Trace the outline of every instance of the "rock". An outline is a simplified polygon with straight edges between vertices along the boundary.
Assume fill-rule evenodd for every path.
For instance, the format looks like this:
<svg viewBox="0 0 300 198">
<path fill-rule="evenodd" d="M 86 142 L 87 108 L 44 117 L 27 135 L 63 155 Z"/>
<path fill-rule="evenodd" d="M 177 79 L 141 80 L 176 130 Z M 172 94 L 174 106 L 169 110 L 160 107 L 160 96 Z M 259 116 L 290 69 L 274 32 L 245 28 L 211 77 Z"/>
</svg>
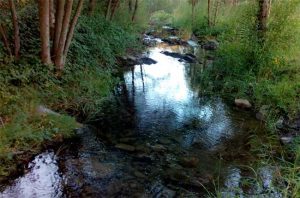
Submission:
<svg viewBox="0 0 300 198">
<path fill-rule="evenodd" d="M 202 47 L 203 49 L 208 50 L 217 50 L 218 46 L 219 48 L 219 43 L 215 40 L 210 40 L 206 42 L 202 45 Z"/>
<path fill-rule="evenodd" d="M 181 61 L 184 61 L 188 63 L 194 63 L 198 60 L 196 60 L 196 56 L 192 54 L 182 54 L 174 52 L 164 51 L 161 52 L 161 53 L 167 56 L 173 57 L 174 58 L 178 58 L 180 62 Z"/>
<path fill-rule="evenodd" d="M 49 115 L 60 116 L 60 114 L 55 112 L 50 109 L 46 108 L 45 106 L 39 105 L 36 110 L 36 112 L 40 115 Z"/>
<path fill-rule="evenodd" d="M 142 64 L 140 60 L 136 57 L 134 56 L 129 55 L 127 56 L 123 56 L 121 59 L 121 60 L 123 64 L 124 65 L 128 66 L 132 66 Z"/>
<path fill-rule="evenodd" d="M 250 102 L 248 100 L 244 99 L 235 99 L 235 105 L 240 108 L 245 109 L 250 109 L 252 106 Z"/>
<path fill-rule="evenodd" d="M 269 106 L 268 105 L 264 105 L 260 108 L 259 112 L 256 113 L 256 118 L 261 121 L 266 121 L 266 120 L 268 113 Z"/>
<path fill-rule="evenodd" d="M 199 159 L 195 157 L 191 157 L 189 158 L 183 158 L 180 162 L 181 165 L 186 168 L 193 168 L 197 167 L 197 166 L 199 163 Z"/>
<path fill-rule="evenodd" d="M 151 146 L 151 149 L 156 152 L 162 152 L 167 150 L 163 145 L 157 144 L 153 146 Z"/>
<path fill-rule="evenodd" d="M 179 30 L 176 28 L 168 26 L 163 26 L 162 29 L 164 33 L 165 31 L 165 33 L 173 35 L 177 35 Z"/>
<path fill-rule="evenodd" d="M 282 130 L 284 127 L 284 118 L 282 117 L 280 117 L 275 124 L 275 125 L 278 130 Z"/>
<path fill-rule="evenodd" d="M 138 171 L 134 171 L 134 176 L 139 178 L 143 178 L 143 179 L 147 178 L 144 174 Z"/>
<path fill-rule="evenodd" d="M 157 183 L 153 185 L 150 190 L 150 194 L 153 195 L 150 197 L 159 198 L 172 198 L 176 196 L 176 192 L 166 187 L 159 183 Z"/>
<path fill-rule="evenodd" d="M 170 45 L 186 45 L 187 43 L 188 42 L 181 40 L 179 37 L 173 36 L 170 37 L 161 39 L 162 41 L 169 44 Z"/>
<path fill-rule="evenodd" d="M 194 47 L 198 47 L 199 46 L 197 42 L 192 40 L 188 40 L 187 43 L 189 46 Z"/>
<path fill-rule="evenodd" d="M 122 144 L 119 144 L 115 145 L 115 148 L 123 150 L 132 152 L 135 151 L 135 147 L 130 145 L 124 144 L 120 143 Z"/>
<path fill-rule="evenodd" d="M 281 136 L 280 141 L 283 145 L 286 145 L 292 143 L 293 139 L 293 137 L 282 137 Z"/>
<path fill-rule="evenodd" d="M 143 57 L 140 59 L 140 63 L 141 61 L 143 64 L 150 65 L 155 64 L 158 62 L 148 57 Z"/>
<path fill-rule="evenodd" d="M 137 139 L 130 137 L 125 137 L 127 138 L 123 138 L 119 139 L 119 142 L 124 143 L 130 143 L 135 141 Z"/>
<path fill-rule="evenodd" d="M 173 143 L 172 142 L 172 141 L 166 138 L 160 138 L 159 141 L 159 143 L 166 145 Z"/>
<path fill-rule="evenodd" d="M 137 155 L 136 154 L 135 158 L 138 162 L 139 161 L 147 163 L 150 163 L 154 161 L 154 159 L 151 155 L 143 154 L 145 153 L 141 153 Z"/>
<path fill-rule="evenodd" d="M 172 52 L 166 51 L 162 51 L 161 53 L 167 56 L 171 56 L 170 57 L 182 59 L 183 57 L 183 55 L 179 53 Z"/>
</svg>

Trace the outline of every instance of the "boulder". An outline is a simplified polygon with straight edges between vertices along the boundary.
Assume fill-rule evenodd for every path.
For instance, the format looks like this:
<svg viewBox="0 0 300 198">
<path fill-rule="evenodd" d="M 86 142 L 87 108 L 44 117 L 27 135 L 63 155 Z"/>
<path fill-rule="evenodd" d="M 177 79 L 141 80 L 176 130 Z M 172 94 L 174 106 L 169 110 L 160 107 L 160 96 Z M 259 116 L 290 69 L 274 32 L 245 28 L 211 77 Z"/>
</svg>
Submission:
<svg viewBox="0 0 300 198">
<path fill-rule="evenodd" d="M 246 99 L 235 99 L 235 105 L 240 108 L 245 109 L 250 109 L 252 106 L 250 102 Z"/>
</svg>

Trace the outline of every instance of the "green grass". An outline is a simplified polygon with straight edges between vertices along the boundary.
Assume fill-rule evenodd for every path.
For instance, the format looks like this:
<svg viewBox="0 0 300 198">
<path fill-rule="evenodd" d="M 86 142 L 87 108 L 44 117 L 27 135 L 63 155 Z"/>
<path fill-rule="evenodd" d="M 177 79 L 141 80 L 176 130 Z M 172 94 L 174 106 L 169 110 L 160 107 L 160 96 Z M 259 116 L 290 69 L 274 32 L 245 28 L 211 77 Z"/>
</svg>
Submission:
<svg viewBox="0 0 300 198">
<path fill-rule="evenodd" d="M 22 45 L 22 51 L 21 60 L 17 62 L 8 59 L 2 50 L 0 52 L 0 119 L 0 178 L 7 175 L 16 170 L 16 160 L 19 153 L 28 153 L 35 154 L 39 152 L 44 142 L 50 140 L 61 139 L 71 137 L 74 133 L 74 129 L 78 126 L 75 119 L 86 122 L 94 118 L 101 110 L 103 103 L 112 93 L 114 87 L 119 80 L 114 74 L 118 70 L 117 61 L 117 56 L 125 55 L 128 51 L 133 52 L 143 49 L 138 41 L 138 35 L 134 26 L 130 27 L 126 30 L 114 22 L 108 22 L 99 14 L 89 17 L 82 15 L 79 20 L 67 60 L 64 72 L 62 76 L 56 76 L 54 66 L 46 66 L 41 64 L 39 60 L 39 48 L 40 42 L 38 38 L 38 23 L 32 23 L 32 21 L 37 21 L 36 16 L 27 13 L 36 12 L 36 8 L 29 6 L 20 11 L 20 18 L 22 21 L 21 29 Z M 61 114 L 60 116 L 43 116 L 36 114 L 37 105 L 43 105 Z"/>
<path fill-rule="evenodd" d="M 292 118 L 296 116 L 300 111 L 300 61 L 299 57 L 300 53 L 300 16 L 299 18 L 300 1 L 296 0 L 290 0 L 284 1 L 274 0 L 272 6 L 265 41 L 262 45 L 258 41 L 256 30 L 256 22 L 257 4 L 255 2 L 242 3 L 235 7 L 228 7 L 224 6 L 224 10 L 220 12 L 216 26 L 211 28 L 207 27 L 205 23 L 205 11 L 198 15 L 197 22 L 193 28 L 194 32 L 199 36 L 215 36 L 220 43 L 220 47 L 215 55 L 216 59 L 212 68 L 206 68 L 201 74 L 200 71 L 196 79 L 205 94 L 212 94 L 217 93 L 231 99 L 238 98 L 245 98 L 250 100 L 254 105 L 257 111 L 266 104 L 269 108 L 266 124 L 270 132 L 266 135 L 267 139 L 262 142 L 261 137 L 255 136 L 251 137 L 252 141 L 250 142 L 253 148 L 256 148 L 252 152 L 258 156 L 258 163 L 263 163 L 277 166 L 279 170 L 277 177 L 278 180 L 277 189 L 283 193 L 284 197 L 300 197 L 300 191 L 299 171 L 300 142 L 297 140 L 288 147 L 279 145 L 279 135 L 276 129 L 275 124 L 279 117 L 283 115 Z M 179 27 L 186 28 L 190 28 L 189 15 L 181 11 L 181 20 L 177 21 Z"/>
</svg>

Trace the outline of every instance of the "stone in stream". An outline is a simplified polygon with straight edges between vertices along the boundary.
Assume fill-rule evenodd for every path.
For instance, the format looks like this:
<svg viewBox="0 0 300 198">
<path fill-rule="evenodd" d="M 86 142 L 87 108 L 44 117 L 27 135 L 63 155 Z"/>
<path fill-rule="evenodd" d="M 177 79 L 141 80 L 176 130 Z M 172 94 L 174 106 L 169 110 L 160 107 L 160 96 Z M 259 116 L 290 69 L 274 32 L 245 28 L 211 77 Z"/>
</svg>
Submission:
<svg viewBox="0 0 300 198">
<path fill-rule="evenodd" d="M 174 52 L 164 51 L 161 52 L 161 53 L 167 56 L 173 57 L 174 58 L 178 58 L 180 62 L 181 61 L 184 61 L 188 63 L 196 63 L 197 61 L 196 56 L 192 54 L 182 54 Z"/>
<path fill-rule="evenodd" d="M 284 145 L 286 145 L 292 143 L 293 139 L 294 138 L 289 136 L 289 138 L 287 135 L 286 137 L 282 137 L 280 138 L 280 142 Z"/>
<path fill-rule="evenodd" d="M 176 192 L 166 187 L 159 183 L 155 183 L 151 188 L 150 190 L 150 194 L 153 195 L 150 197 L 159 198 L 172 198 L 176 196 Z"/>
<path fill-rule="evenodd" d="M 155 64 L 158 62 L 148 57 L 143 57 L 141 58 L 140 59 L 143 64 L 150 65 Z"/>
<path fill-rule="evenodd" d="M 135 177 L 136 177 L 144 179 L 148 177 L 142 173 L 138 171 L 134 171 L 134 173 L 133 173 Z"/>
<path fill-rule="evenodd" d="M 186 168 L 193 168 L 197 167 L 199 163 L 199 159 L 195 157 L 192 157 L 188 158 L 190 157 L 186 157 L 184 158 L 180 161 L 180 163 L 181 165 Z"/>
<path fill-rule="evenodd" d="M 133 146 L 121 143 L 122 144 L 119 144 L 115 145 L 115 148 L 122 150 L 128 151 L 132 152 L 135 151 L 135 147 Z"/>
<path fill-rule="evenodd" d="M 219 48 L 219 43 L 215 40 L 208 40 L 210 41 L 206 41 L 202 46 L 203 49 L 208 50 L 217 50 L 218 46 Z"/>
<path fill-rule="evenodd" d="M 243 109 L 250 109 L 252 106 L 250 102 L 248 100 L 244 99 L 235 99 L 235 101 L 234 101 L 236 106 Z"/>
<path fill-rule="evenodd" d="M 266 121 L 266 120 L 268 113 L 268 109 L 271 107 L 267 105 L 263 105 L 260 109 L 259 112 L 256 113 L 256 118 L 261 121 Z"/>
<path fill-rule="evenodd" d="M 158 144 L 151 146 L 151 149 L 156 152 L 163 152 L 167 150 L 167 148 L 162 145 Z"/>
</svg>

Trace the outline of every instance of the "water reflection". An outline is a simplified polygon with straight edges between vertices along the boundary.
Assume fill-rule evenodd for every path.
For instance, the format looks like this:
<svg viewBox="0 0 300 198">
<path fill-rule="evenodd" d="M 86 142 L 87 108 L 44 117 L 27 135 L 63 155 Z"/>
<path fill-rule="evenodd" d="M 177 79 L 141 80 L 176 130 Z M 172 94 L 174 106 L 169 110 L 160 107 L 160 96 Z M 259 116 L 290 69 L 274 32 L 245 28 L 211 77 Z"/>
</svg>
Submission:
<svg viewBox="0 0 300 198">
<path fill-rule="evenodd" d="M 30 172 L 15 181 L 13 185 L 7 188 L 4 192 L 0 193 L 0 198 L 11 198 L 15 197 L 22 198 L 58 198 L 62 196 L 62 179 L 58 172 L 59 169 L 57 163 L 57 158 L 53 152 L 46 152 L 37 156 L 29 165 Z"/>
<path fill-rule="evenodd" d="M 149 57 L 159 62 L 153 65 L 138 65 L 131 69 L 131 71 L 125 73 L 125 81 L 130 93 L 131 100 L 134 104 L 136 112 L 137 126 L 137 130 L 139 134 L 143 133 L 152 136 L 158 135 L 163 132 L 164 134 L 171 133 L 185 125 L 192 120 L 199 123 L 199 127 L 189 132 L 193 139 L 186 134 L 183 135 L 190 139 L 194 140 L 189 143 L 190 146 L 195 142 L 203 140 L 203 143 L 207 146 L 213 146 L 217 144 L 222 137 L 232 134 L 231 121 L 226 114 L 226 108 L 219 98 L 208 104 L 200 104 L 198 94 L 191 87 L 189 73 L 189 65 L 175 58 L 164 55 L 160 51 L 169 51 L 182 53 L 186 53 L 188 49 L 181 46 L 169 46 L 161 44 L 157 47 L 150 49 L 149 53 Z"/>
</svg>

